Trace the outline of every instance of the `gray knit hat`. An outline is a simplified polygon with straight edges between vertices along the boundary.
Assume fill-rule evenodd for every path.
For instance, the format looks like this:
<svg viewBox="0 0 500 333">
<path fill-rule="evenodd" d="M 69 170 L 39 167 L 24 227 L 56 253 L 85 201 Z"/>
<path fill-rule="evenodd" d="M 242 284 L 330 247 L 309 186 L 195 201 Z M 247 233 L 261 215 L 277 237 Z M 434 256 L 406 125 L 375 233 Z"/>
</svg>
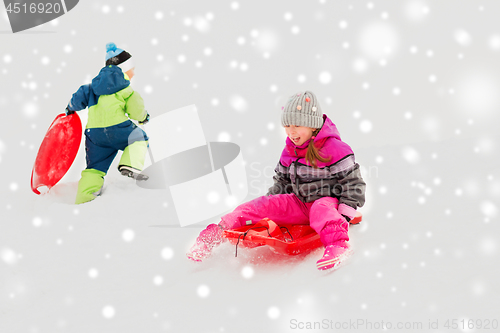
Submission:
<svg viewBox="0 0 500 333">
<path fill-rule="evenodd" d="M 283 111 L 281 120 L 283 126 L 293 125 L 314 128 L 321 128 L 323 124 L 322 110 L 316 97 L 315 94 L 309 91 L 305 91 L 304 93 L 298 93 L 293 95 L 282 109 Z"/>
</svg>

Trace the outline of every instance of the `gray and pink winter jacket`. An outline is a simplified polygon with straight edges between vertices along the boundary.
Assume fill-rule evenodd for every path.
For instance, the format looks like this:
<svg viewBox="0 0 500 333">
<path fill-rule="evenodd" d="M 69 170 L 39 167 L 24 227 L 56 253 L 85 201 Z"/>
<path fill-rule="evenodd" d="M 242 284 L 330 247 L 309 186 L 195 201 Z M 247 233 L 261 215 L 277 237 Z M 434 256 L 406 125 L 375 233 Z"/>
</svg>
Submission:
<svg viewBox="0 0 500 333">
<path fill-rule="evenodd" d="M 287 137 L 286 144 L 279 162 L 275 170 L 274 184 L 269 190 L 267 195 L 294 193 L 302 202 L 311 202 L 323 197 L 335 197 L 339 199 L 339 213 L 353 219 L 356 213 L 356 208 L 363 206 L 365 199 L 365 191 L 366 185 L 361 176 L 359 165 L 355 161 L 354 153 L 350 147 L 340 139 L 340 135 L 335 125 L 327 116 L 323 114 L 324 124 L 314 140 L 314 144 L 318 148 L 320 155 L 331 160 L 326 162 L 317 161 L 317 168 L 312 167 L 304 158 L 310 139 L 301 146 L 297 146 Z"/>
</svg>

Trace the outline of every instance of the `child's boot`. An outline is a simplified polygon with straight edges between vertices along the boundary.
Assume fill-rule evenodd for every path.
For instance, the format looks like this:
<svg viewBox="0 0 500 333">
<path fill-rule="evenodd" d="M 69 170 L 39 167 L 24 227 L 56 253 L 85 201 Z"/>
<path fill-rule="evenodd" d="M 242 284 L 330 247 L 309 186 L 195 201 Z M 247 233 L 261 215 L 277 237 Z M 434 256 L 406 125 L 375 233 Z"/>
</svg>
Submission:
<svg viewBox="0 0 500 333">
<path fill-rule="evenodd" d="M 119 169 L 121 175 L 129 177 L 139 181 L 144 181 L 149 179 L 149 176 L 139 173 L 139 170 L 136 170 L 132 168 L 125 166 L 120 166 Z"/>
<path fill-rule="evenodd" d="M 209 224 L 200 234 L 195 243 L 191 248 L 187 254 L 188 258 L 194 261 L 201 261 L 210 256 L 211 253 L 214 248 L 222 243 L 224 239 L 223 234 L 224 227 L 220 224 Z"/>
<path fill-rule="evenodd" d="M 351 251 L 348 243 L 349 239 L 348 234 L 348 222 L 342 219 L 339 223 L 330 223 L 323 228 L 320 233 L 320 238 L 325 247 L 324 255 L 321 259 L 317 261 L 317 268 L 320 270 L 326 270 L 336 268 L 338 268 L 339 264 L 347 258 Z"/>
<path fill-rule="evenodd" d="M 337 266 L 348 257 L 350 252 L 349 248 L 349 244 L 346 242 L 338 242 L 337 244 L 331 245 L 326 246 L 323 257 L 317 261 L 317 268 L 320 270 L 326 270 L 339 267 Z"/>
<path fill-rule="evenodd" d="M 80 204 L 91 201 L 101 194 L 102 188 L 103 186 L 105 173 L 101 171 L 94 169 L 86 169 L 82 171 L 81 176 L 82 176 L 78 184 L 78 188 L 75 203 Z"/>
<path fill-rule="evenodd" d="M 145 156 L 147 151 L 148 143 L 147 141 L 136 141 L 125 148 L 119 163 L 119 167 L 118 168 L 121 174 L 139 181 L 144 181 L 149 179 L 148 175 L 141 174 L 141 170 L 143 169 L 144 165 Z"/>
</svg>

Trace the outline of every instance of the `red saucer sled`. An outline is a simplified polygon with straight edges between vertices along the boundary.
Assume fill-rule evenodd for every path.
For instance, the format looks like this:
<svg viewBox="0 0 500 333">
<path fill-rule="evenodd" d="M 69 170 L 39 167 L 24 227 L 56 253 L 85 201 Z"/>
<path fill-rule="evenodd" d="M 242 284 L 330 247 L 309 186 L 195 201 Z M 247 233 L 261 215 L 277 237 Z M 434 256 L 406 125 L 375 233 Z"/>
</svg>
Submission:
<svg viewBox="0 0 500 333">
<path fill-rule="evenodd" d="M 265 218 L 255 224 L 241 227 L 224 231 L 224 237 L 228 239 L 233 245 L 239 246 L 251 248 L 267 245 L 277 253 L 289 255 L 294 255 L 305 254 L 323 245 L 318 234 L 308 225 L 296 225 L 284 224 L 278 225 L 273 221 L 267 218 Z M 355 217 L 350 222 L 350 224 L 358 224 L 362 219 L 361 213 L 357 212 Z"/>
<path fill-rule="evenodd" d="M 33 167 L 31 179 L 31 187 L 34 193 L 39 194 L 38 188 L 42 186 L 46 186 L 50 189 L 64 176 L 71 166 L 77 155 L 81 140 L 82 134 L 82 126 L 81 121 L 76 112 L 68 116 L 64 114 L 59 114 L 49 127 L 40 147 Z"/>
</svg>

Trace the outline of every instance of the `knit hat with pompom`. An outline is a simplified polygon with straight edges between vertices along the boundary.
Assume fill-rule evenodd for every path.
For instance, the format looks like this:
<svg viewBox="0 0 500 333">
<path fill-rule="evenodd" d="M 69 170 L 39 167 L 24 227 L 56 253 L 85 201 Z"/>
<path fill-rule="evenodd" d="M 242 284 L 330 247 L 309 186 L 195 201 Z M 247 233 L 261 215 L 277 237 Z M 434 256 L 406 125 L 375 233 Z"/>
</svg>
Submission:
<svg viewBox="0 0 500 333">
<path fill-rule="evenodd" d="M 304 93 L 300 92 L 291 96 L 286 104 L 282 109 L 283 111 L 281 120 L 283 126 L 295 125 L 296 126 L 303 126 L 313 128 L 321 128 L 323 124 L 323 117 L 321 108 L 315 94 L 310 91 L 305 91 Z"/>
<path fill-rule="evenodd" d="M 106 44 L 106 54 L 105 61 L 106 61 L 105 65 L 107 66 L 111 65 L 115 65 L 121 68 L 123 72 L 126 72 L 132 68 L 135 67 L 133 63 L 131 58 L 132 56 L 127 52 L 123 49 L 117 48 L 116 44 L 111 42 L 111 43 Z"/>
</svg>

